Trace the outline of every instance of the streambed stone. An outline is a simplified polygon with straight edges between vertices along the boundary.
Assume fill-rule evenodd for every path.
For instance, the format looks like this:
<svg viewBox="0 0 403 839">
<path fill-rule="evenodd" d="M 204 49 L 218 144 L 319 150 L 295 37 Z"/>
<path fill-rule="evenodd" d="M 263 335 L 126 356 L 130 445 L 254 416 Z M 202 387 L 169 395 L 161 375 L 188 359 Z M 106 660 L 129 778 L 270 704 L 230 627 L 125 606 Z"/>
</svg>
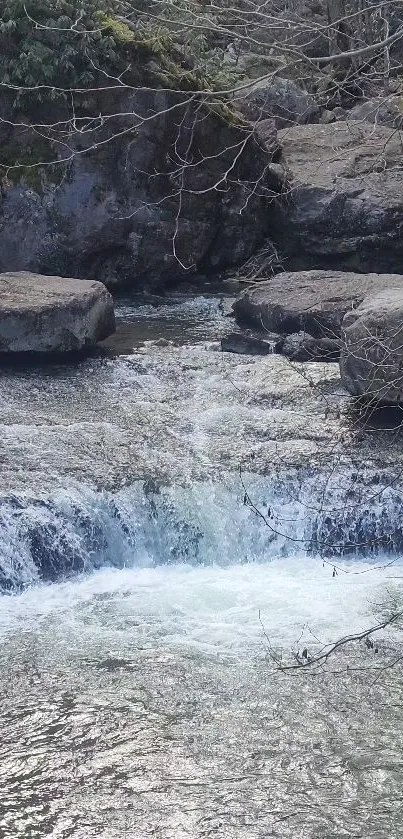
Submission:
<svg viewBox="0 0 403 839">
<path fill-rule="evenodd" d="M 244 333 L 233 332 L 221 338 L 221 351 L 238 354 L 253 355 L 268 355 L 274 352 L 280 352 L 282 345 L 282 338 L 278 335 L 268 335 L 266 340 Z"/>
<path fill-rule="evenodd" d="M 374 403 L 399 404 L 403 402 L 403 290 L 399 288 L 391 288 L 366 298 L 358 308 L 346 314 L 343 322 L 342 351 L 340 361 L 340 369 L 343 384 L 352 395 L 363 397 Z"/>
<path fill-rule="evenodd" d="M 307 333 L 307 337 L 339 339 L 341 335 L 341 326 L 346 313 L 360 305 L 367 295 L 398 287 L 403 295 L 403 274 L 365 274 L 328 270 L 313 270 L 297 272 L 284 272 L 253 286 L 239 296 L 232 307 L 238 321 L 267 331 L 291 335 L 301 331 Z"/>
<path fill-rule="evenodd" d="M 5 353 L 30 352 L 49 353 L 78 351 L 94 345 L 115 331 L 114 301 L 104 285 L 100 282 L 40 275 L 26 272 L 0 274 L 0 352 Z"/>
</svg>

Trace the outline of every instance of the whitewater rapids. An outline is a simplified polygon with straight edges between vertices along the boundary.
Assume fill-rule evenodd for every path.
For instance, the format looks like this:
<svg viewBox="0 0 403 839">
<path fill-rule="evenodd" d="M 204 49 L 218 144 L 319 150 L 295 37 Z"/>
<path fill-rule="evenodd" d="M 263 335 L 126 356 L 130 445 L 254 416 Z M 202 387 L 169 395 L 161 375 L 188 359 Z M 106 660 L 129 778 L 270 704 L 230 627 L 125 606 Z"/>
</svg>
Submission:
<svg viewBox="0 0 403 839">
<path fill-rule="evenodd" d="M 127 304 L 120 311 L 126 341 L 133 341 L 134 352 L 115 358 L 91 359 L 77 367 L 2 371 L 0 513 L 0 834 L 3 839 L 206 839 L 341 839 L 401 839 L 401 757 L 403 746 L 399 625 L 376 635 L 376 652 L 359 642 L 343 648 L 325 667 L 282 672 L 281 665 L 295 663 L 305 647 L 311 656 L 347 633 L 358 633 L 400 608 L 402 570 L 401 492 L 397 481 L 390 485 L 390 470 L 400 448 L 395 433 L 384 432 L 381 443 L 383 472 L 372 436 L 360 442 L 358 473 L 356 444 L 348 439 L 348 423 L 333 410 L 341 398 L 335 366 L 312 365 L 309 382 L 279 358 L 228 357 L 217 352 L 216 339 L 229 328 L 218 300 L 212 297 L 139 310 Z M 168 344 L 151 343 L 163 333 Z"/>
</svg>

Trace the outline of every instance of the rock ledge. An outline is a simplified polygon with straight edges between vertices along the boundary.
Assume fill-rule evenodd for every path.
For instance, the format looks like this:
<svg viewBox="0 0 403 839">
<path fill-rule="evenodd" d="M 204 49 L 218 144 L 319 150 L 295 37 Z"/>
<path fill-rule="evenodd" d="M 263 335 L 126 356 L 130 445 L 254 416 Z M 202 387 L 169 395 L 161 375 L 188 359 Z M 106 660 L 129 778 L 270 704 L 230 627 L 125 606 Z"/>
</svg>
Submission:
<svg viewBox="0 0 403 839">
<path fill-rule="evenodd" d="M 267 281 L 260 282 L 243 292 L 234 303 L 233 309 L 238 322 L 275 333 L 290 334 L 302 331 L 315 338 L 340 338 L 342 321 L 348 311 L 356 308 L 368 295 L 394 288 L 399 288 L 403 291 L 403 275 L 393 274 L 358 273 L 327 270 L 311 270 L 313 271 L 287 272 L 278 274 Z"/>
</svg>

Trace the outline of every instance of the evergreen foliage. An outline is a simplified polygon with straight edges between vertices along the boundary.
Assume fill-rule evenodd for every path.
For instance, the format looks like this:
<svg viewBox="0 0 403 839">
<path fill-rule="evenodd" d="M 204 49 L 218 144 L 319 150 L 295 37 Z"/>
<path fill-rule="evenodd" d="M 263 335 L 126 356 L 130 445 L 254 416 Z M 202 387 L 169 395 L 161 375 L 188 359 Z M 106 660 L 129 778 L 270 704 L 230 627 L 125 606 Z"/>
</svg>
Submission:
<svg viewBox="0 0 403 839">
<path fill-rule="evenodd" d="M 29 88 L 44 86 L 59 88 L 89 87 L 96 82 L 99 67 L 105 65 L 112 70 L 117 68 L 120 62 L 116 41 L 112 33 L 103 27 L 97 0 L 13 0 L 0 0 L 0 69 L 2 85 Z M 111 11 L 109 7 L 101 9 L 105 16 Z"/>
<path fill-rule="evenodd" d="M 196 31 L 188 43 L 180 45 L 168 19 L 163 25 L 138 18 L 136 32 L 124 22 L 124 5 L 117 0 L 0 0 L 0 86 L 5 100 L 15 108 L 24 110 L 30 105 L 40 102 L 68 100 L 70 91 L 79 89 L 85 91 L 113 84 L 107 77 L 120 77 L 130 85 L 143 84 L 189 90 L 222 88 L 234 81 L 232 74 L 227 80 L 214 49 L 209 49 L 205 37 Z M 175 17 L 183 13 L 182 4 L 179 9 L 174 5 Z M 147 63 L 153 59 L 153 69 L 147 68 Z"/>
</svg>

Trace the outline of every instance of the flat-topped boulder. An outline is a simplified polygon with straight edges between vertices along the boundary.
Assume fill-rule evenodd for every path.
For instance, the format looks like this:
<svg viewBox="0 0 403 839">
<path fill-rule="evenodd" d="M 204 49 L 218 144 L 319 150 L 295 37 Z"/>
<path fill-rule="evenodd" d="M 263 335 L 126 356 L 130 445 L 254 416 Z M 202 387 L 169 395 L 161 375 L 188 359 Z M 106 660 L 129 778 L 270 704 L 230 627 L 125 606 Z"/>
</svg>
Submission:
<svg viewBox="0 0 403 839">
<path fill-rule="evenodd" d="M 271 332 L 289 335 L 303 331 L 315 338 L 340 338 L 343 319 L 348 311 L 356 308 L 369 294 L 373 294 L 392 288 L 399 288 L 403 290 L 403 275 L 370 273 L 366 274 L 327 270 L 312 270 L 314 271 L 284 272 L 276 275 L 269 280 L 258 283 L 248 289 L 238 297 L 233 306 L 234 312 L 238 321 Z"/>
<path fill-rule="evenodd" d="M 373 125 L 364 121 L 347 120 L 327 125 L 320 124 L 298 125 L 282 130 L 278 135 L 289 182 L 282 204 L 273 219 L 279 243 L 295 268 L 307 268 L 319 263 L 348 270 L 372 271 L 375 266 L 378 271 L 399 271 L 403 263 L 403 238 L 401 234 L 403 222 L 403 162 L 401 134 L 397 129 L 382 125 Z"/>
<path fill-rule="evenodd" d="M 115 331 L 115 321 L 113 299 L 103 284 L 95 281 L 39 275 L 27 272 L 0 273 L 0 352 L 6 353 L 25 352 L 51 353 L 79 351 L 93 346 L 99 341 L 107 337 Z"/>
</svg>

